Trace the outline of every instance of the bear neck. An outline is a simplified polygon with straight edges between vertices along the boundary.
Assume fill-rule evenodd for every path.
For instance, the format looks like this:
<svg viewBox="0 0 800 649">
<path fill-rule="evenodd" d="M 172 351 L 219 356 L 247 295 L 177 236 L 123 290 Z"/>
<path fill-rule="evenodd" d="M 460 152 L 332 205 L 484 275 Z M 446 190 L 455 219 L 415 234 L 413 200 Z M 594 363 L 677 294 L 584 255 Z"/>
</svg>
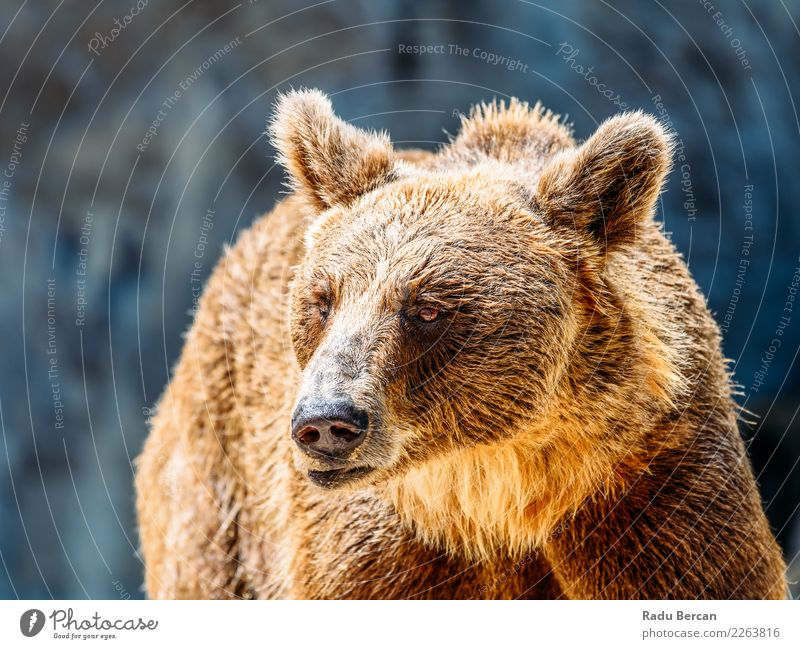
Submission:
<svg viewBox="0 0 800 649">
<path fill-rule="evenodd" d="M 543 546 L 587 498 L 600 491 L 610 493 L 620 486 L 629 467 L 618 459 L 628 454 L 625 449 L 598 446 L 594 443 L 595 435 L 586 435 L 585 425 L 562 420 L 558 429 L 531 430 L 504 441 L 457 450 L 413 469 L 387 486 L 385 493 L 402 519 L 425 543 L 436 546 L 454 555 L 466 556 L 474 560 L 489 559 L 499 553 L 517 557 Z M 567 430 L 576 425 L 580 430 Z"/>
</svg>

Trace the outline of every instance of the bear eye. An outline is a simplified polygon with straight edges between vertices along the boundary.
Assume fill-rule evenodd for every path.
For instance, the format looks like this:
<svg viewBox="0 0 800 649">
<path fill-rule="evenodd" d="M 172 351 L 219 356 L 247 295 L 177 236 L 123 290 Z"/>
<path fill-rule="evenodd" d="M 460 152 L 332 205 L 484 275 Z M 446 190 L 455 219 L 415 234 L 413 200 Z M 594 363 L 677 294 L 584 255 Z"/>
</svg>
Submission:
<svg viewBox="0 0 800 649">
<path fill-rule="evenodd" d="M 440 316 L 440 309 L 433 307 L 424 307 L 419 310 L 417 314 L 417 318 L 422 321 L 428 323 L 436 321 Z"/>
<path fill-rule="evenodd" d="M 328 284 L 317 287 L 312 293 L 312 300 L 315 307 L 322 322 L 326 321 L 330 314 L 332 307 L 332 296 Z"/>
</svg>

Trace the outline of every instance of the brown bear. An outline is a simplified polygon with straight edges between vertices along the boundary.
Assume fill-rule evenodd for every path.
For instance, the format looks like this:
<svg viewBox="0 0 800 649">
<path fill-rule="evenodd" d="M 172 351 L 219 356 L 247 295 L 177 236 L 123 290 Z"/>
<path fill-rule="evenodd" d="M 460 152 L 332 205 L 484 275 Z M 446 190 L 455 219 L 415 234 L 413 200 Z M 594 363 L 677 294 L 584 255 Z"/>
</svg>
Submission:
<svg viewBox="0 0 800 649">
<path fill-rule="evenodd" d="M 318 91 L 294 91 L 280 98 L 270 130 L 294 192 L 247 231 L 224 257 L 208 283 L 172 381 L 161 400 L 137 470 L 138 510 L 148 596 L 160 598 L 776 598 L 786 596 L 785 565 L 767 522 L 737 424 L 737 411 L 717 328 L 683 261 L 652 216 L 671 160 L 671 138 L 656 120 L 637 111 L 609 118 L 581 145 L 554 114 L 515 100 L 479 106 L 463 121 L 459 135 L 435 153 L 396 151 L 386 135 L 363 131 L 334 117 L 329 100 Z"/>
</svg>

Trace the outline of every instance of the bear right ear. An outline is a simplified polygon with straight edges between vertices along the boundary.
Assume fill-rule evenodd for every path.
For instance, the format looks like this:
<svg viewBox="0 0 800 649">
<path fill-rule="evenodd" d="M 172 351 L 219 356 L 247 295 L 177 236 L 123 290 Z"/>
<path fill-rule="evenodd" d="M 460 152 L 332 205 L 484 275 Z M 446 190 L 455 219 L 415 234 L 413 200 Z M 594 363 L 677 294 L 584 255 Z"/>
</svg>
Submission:
<svg viewBox="0 0 800 649">
<path fill-rule="evenodd" d="M 656 119 L 642 112 L 628 112 L 606 120 L 584 144 L 576 148 L 559 153 L 539 176 L 535 199 L 537 206 L 552 223 L 587 233 L 604 251 L 635 241 L 638 226 L 652 217 L 653 209 L 671 164 L 672 142 L 670 135 Z"/>
<path fill-rule="evenodd" d="M 278 158 L 288 173 L 290 187 L 321 211 L 337 205 L 349 205 L 358 197 L 392 180 L 395 176 L 395 158 L 393 148 L 387 134 L 364 131 L 349 124 L 334 115 L 329 98 L 317 90 L 297 90 L 282 95 L 278 98 L 274 116 L 269 126 L 271 139 L 278 152 Z"/>
</svg>

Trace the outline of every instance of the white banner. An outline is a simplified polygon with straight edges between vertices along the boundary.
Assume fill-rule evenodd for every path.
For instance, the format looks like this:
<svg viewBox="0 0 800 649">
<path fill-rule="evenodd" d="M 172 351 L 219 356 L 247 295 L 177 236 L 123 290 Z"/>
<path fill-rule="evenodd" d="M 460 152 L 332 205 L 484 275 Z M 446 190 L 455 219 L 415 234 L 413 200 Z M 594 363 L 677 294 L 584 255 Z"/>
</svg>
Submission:
<svg viewBox="0 0 800 649">
<path fill-rule="evenodd" d="M 406 649 L 440 648 L 549 647 L 640 647 L 644 646 L 751 647 L 800 647 L 800 602 L 792 602 L 495 602 L 255 602 L 251 601 L 227 602 L 75 601 L 0 601 L 0 647 L 95 646 L 148 648 L 186 646 L 187 642 L 204 648 L 241 646 L 244 642 L 260 647 L 295 647 L 321 649 L 399 648 Z"/>
</svg>

